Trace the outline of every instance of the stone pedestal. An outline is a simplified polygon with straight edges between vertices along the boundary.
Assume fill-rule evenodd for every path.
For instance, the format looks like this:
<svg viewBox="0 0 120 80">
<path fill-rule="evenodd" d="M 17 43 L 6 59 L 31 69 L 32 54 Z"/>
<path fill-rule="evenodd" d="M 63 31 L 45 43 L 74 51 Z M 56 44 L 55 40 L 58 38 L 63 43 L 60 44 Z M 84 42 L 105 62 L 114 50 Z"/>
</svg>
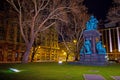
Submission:
<svg viewBox="0 0 120 80">
<path fill-rule="evenodd" d="M 107 63 L 106 64 L 107 61 L 105 57 L 107 55 L 103 54 L 94 54 L 96 55 L 92 54 L 88 54 L 84 55 L 80 55 L 80 59 L 79 63 L 81 64 L 88 65 L 106 65 Z"/>
</svg>

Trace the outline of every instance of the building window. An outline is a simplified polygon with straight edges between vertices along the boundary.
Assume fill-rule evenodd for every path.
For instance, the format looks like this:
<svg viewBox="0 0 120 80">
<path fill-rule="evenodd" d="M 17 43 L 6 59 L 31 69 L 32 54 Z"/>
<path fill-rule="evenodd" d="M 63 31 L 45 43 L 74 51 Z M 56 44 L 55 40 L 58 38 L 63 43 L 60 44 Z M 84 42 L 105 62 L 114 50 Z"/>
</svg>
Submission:
<svg viewBox="0 0 120 80">
<path fill-rule="evenodd" d="M 9 41 L 14 41 L 14 29 L 12 27 L 9 31 Z"/>
<path fill-rule="evenodd" d="M 0 27 L 0 40 L 4 40 L 5 38 L 5 32 L 4 27 Z"/>
</svg>

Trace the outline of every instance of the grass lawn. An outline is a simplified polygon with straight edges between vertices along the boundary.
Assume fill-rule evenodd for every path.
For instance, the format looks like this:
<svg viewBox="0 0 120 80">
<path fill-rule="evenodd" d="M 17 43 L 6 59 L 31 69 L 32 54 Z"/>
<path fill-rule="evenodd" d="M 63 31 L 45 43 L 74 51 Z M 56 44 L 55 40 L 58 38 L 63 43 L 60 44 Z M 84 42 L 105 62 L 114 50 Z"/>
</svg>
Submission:
<svg viewBox="0 0 120 80">
<path fill-rule="evenodd" d="M 115 64 L 104 66 L 93 66 L 77 65 L 73 65 L 65 63 L 61 64 L 55 63 L 36 63 L 20 64 L 15 64 L 11 63 L 13 64 L 0 64 L 0 80 L 84 80 L 83 75 L 84 74 L 99 74 L 105 77 L 106 80 L 114 80 L 109 76 L 120 76 L 120 64 Z M 22 72 L 13 72 L 8 69 L 10 68 L 15 68 L 21 71 Z"/>
</svg>

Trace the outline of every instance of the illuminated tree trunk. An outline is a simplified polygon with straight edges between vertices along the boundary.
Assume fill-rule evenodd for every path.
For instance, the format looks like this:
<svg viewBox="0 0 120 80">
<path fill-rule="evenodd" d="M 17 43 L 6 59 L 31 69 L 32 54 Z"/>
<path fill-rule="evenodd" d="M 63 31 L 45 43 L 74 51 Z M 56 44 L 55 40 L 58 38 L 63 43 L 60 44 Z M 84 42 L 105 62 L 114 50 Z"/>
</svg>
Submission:
<svg viewBox="0 0 120 80">
<path fill-rule="evenodd" d="M 28 63 L 29 56 L 31 48 L 32 48 L 32 44 L 30 43 L 31 44 L 27 44 L 25 53 L 24 54 L 22 59 L 22 63 Z"/>
<path fill-rule="evenodd" d="M 34 60 L 34 56 L 36 52 L 35 48 L 36 48 L 34 45 L 32 54 L 31 58 L 31 62 L 35 61 Z"/>
</svg>

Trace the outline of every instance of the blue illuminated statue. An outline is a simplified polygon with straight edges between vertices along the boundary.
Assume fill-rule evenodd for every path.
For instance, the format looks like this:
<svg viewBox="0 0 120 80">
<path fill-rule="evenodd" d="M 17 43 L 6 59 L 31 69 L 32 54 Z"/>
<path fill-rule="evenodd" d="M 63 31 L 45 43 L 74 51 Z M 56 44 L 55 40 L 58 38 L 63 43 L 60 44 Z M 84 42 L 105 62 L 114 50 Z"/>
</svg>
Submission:
<svg viewBox="0 0 120 80">
<path fill-rule="evenodd" d="M 93 16 L 91 16 L 89 21 L 87 21 L 86 26 L 86 30 L 96 30 L 97 28 L 98 20 Z"/>
<path fill-rule="evenodd" d="M 80 51 L 80 54 L 86 53 L 84 51 L 84 47 L 83 45 Z"/>
<path fill-rule="evenodd" d="M 83 53 L 87 54 L 91 54 L 92 53 L 91 48 L 91 44 L 90 40 L 85 40 L 84 44 L 80 51 L 81 55 Z"/>
<path fill-rule="evenodd" d="M 96 47 L 98 54 L 106 54 L 106 50 L 103 46 L 101 41 L 99 41 L 96 43 Z"/>
<path fill-rule="evenodd" d="M 90 40 L 86 40 L 84 44 L 84 46 L 86 50 L 86 54 L 91 54 L 92 53 L 91 50 L 91 44 Z"/>
<path fill-rule="evenodd" d="M 88 20 L 86 24 L 86 28 L 83 33 L 83 37 L 84 41 L 80 51 L 80 62 L 79 62 L 80 64 L 91 65 L 106 65 L 106 61 L 107 61 L 105 57 L 106 55 L 106 50 L 103 46 L 101 40 L 100 42 L 100 37 L 101 35 L 97 29 L 98 25 L 98 20 L 93 16 L 91 16 L 89 20 Z"/>
</svg>

